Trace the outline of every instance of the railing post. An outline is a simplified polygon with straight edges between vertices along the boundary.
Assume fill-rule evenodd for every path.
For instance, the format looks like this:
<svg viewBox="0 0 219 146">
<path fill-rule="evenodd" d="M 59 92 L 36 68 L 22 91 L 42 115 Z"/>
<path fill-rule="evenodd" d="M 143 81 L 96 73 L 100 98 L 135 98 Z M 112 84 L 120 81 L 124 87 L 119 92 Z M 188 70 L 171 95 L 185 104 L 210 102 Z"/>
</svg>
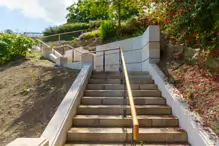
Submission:
<svg viewBox="0 0 219 146">
<path fill-rule="evenodd" d="M 105 51 L 103 51 L 103 70 L 105 73 Z"/>
<path fill-rule="evenodd" d="M 123 102 L 123 117 L 126 118 L 127 113 L 126 112 L 127 108 L 126 110 L 126 98 L 127 100 L 126 95 L 126 82 L 125 77 L 123 78 L 124 82 L 123 80 L 124 84 L 124 89 Z"/>
<path fill-rule="evenodd" d="M 40 51 L 43 52 L 43 45 L 40 41 Z"/>
<path fill-rule="evenodd" d="M 58 36 L 58 42 L 60 45 L 60 33 Z"/>
<path fill-rule="evenodd" d="M 126 80 L 124 75 L 123 78 L 121 76 L 121 85 L 123 83 L 124 85 L 124 89 L 123 93 L 124 91 L 123 98 L 123 116 L 125 119 L 127 115 L 127 111 L 126 107 L 127 105 L 126 104 L 127 100 L 126 93 Z M 122 55 L 121 57 L 122 54 L 120 49 L 120 53 L 121 63 L 122 65 Z M 123 71 L 124 73 L 124 69 L 123 67 Z"/>
<path fill-rule="evenodd" d="M 132 133 L 131 146 L 136 146 L 136 144 L 134 138 L 134 125 L 132 125 Z"/>
<path fill-rule="evenodd" d="M 120 79 L 120 84 L 123 84 L 122 71 L 122 62 L 121 53 L 121 49 L 119 47 L 119 65 Z"/>
</svg>

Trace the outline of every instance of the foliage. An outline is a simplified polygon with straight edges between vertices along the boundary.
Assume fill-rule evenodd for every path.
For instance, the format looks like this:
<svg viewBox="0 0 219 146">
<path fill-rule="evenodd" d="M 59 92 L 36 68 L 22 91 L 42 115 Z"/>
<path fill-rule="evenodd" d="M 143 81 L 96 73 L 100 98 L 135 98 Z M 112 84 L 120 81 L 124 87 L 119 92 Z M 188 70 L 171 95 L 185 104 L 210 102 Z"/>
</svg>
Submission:
<svg viewBox="0 0 219 146">
<path fill-rule="evenodd" d="M 0 65 L 4 64 L 12 60 L 13 60 L 26 56 L 28 49 L 32 49 L 33 46 L 38 44 L 39 43 L 30 38 L 23 36 L 24 35 L 19 36 L 15 34 L 3 34 L 1 35 L 0 36 Z"/>
<path fill-rule="evenodd" d="M 109 12 L 110 18 L 115 19 L 113 20 L 118 19 L 119 8 L 118 8 L 120 5 L 121 16 L 121 20 L 126 20 L 130 18 L 132 16 L 137 16 L 138 14 L 138 8 L 136 7 L 131 7 L 129 6 L 130 0 L 110 0 L 111 2 L 111 7 L 109 8 Z"/>
<path fill-rule="evenodd" d="M 149 25 L 153 24 L 161 26 L 161 31 L 170 37 L 171 42 L 175 44 L 180 44 L 188 47 L 199 48 L 203 50 L 209 50 L 215 53 L 217 39 L 216 39 L 219 27 L 219 4 L 218 0 L 197 0 L 193 1 L 189 0 L 181 0 L 177 1 L 173 0 L 169 0 L 165 1 L 161 0 L 150 0 L 150 4 L 148 0 L 143 0 L 138 2 L 134 2 L 129 6 L 141 8 L 139 11 L 143 17 L 148 17 L 148 23 Z"/>
<path fill-rule="evenodd" d="M 62 26 L 50 27 L 48 28 L 43 32 L 44 36 L 47 36 L 60 33 L 68 32 L 72 32 L 74 33 L 64 34 L 60 35 L 60 39 L 63 40 L 69 41 L 75 38 L 80 36 L 82 33 L 82 32 L 78 30 L 84 30 L 98 28 L 100 27 L 102 21 L 100 20 L 98 20 L 93 22 L 87 23 L 75 23 L 60 25 Z M 44 39 L 42 40 L 47 41 L 57 41 L 59 40 L 59 36 L 57 35 L 53 36 L 51 36 Z M 79 32 L 74 32 L 74 31 L 78 31 Z"/>
<path fill-rule="evenodd" d="M 118 12 L 120 12 L 120 19 L 119 24 L 121 20 L 125 20 L 129 19 L 132 15 L 136 15 L 139 13 L 138 12 L 137 8 L 133 8 L 128 5 L 129 0 L 80 0 L 76 3 L 67 8 L 69 12 L 66 18 L 68 23 L 60 26 L 51 27 L 47 28 L 43 33 L 45 37 L 46 36 L 65 32 L 69 32 L 73 31 L 89 29 L 96 28 L 100 27 L 102 20 L 113 20 L 118 19 Z M 65 35 L 61 35 L 61 40 L 71 40 L 81 35 L 81 32 L 76 32 L 73 34 Z M 44 39 L 44 41 L 57 41 L 59 36 L 53 36 L 48 38 Z"/>
<path fill-rule="evenodd" d="M 78 23 L 82 22 L 87 23 L 91 20 L 100 20 L 98 19 L 106 20 L 109 18 L 108 11 L 110 4 L 108 0 L 96 0 L 98 1 L 90 0 L 79 0 L 79 1 L 68 7 L 67 9 L 69 12 L 66 17 L 68 23 Z"/>
<path fill-rule="evenodd" d="M 104 21 L 104 25 L 101 25 L 107 27 L 106 30 L 102 30 L 105 32 L 108 31 L 108 27 L 111 27 L 113 31 L 113 35 L 109 35 L 107 34 L 112 32 L 107 32 L 107 33 L 105 36 L 105 37 L 101 37 L 103 41 L 111 39 L 109 40 L 113 41 L 126 39 L 131 37 L 135 37 L 143 34 L 143 33 L 146 29 L 148 27 L 147 23 L 142 23 L 142 19 L 141 19 L 138 17 L 132 17 L 126 21 L 123 21 L 120 29 L 119 30 L 118 25 L 116 25 L 115 21 Z M 96 31 L 96 30 L 91 32 L 85 33 L 86 34 L 80 36 L 80 38 L 88 39 L 97 37 L 101 36 L 101 33 L 100 31 Z M 73 40 L 75 41 L 74 42 L 78 40 L 78 38 L 77 38 Z M 106 25 L 110 25 L 111 26 L 106 26 Z M 104 36 L 104 34 L 102 35 L 103 36 Z M 105 24 L 106 23 L 108 24 Z"/>
<path fill-rule="evenodd" d="M 46 36 L 59 33 L 69 32 L 81 30 L 90 29 L 96 28 L 100 27 L 101 23 L 100 19 L 99 21 L 92 22 L 88 23 L 74 23 L 66 24 L 59 26 L 52 27 L 46 28 L 44 32 L 43 31 L 44 36 Z"/>
<path fill-rule="evenodd" d="M 14 32 L 10 29 L 6 29 L 5 31 L 4 29 L 4 33 L 9 34 L 14 34 Z"/>
<path fill-rule="evenodd" d="M 120 31 L 120 35 L 132 35 L 139 32 L 140 31 L 145 31 L 148 26 L 147 24 L 142 23 L 142 21 L 137 17 L 132 17 L 126 21 L 122 23 Z"/>
<path fill-rule="evenodd" d="M 79 40 L 79 38 L 76 38 L 73 40 L 74 42 Z"/>
<path fill-rule="evenodd" d="M 98 20 L 113 20 L 118 19 L 118 10 L 120 10 L 121 14 L 121 20 L 127 20 L 130 16 L 139 14 L 138 13 L 137 8 L 129 7 L 128 2 L 130 1 L 128 0 L 84 0 L 80 0 L 76 3 L 75 3 L 66 9 L 70 12 L 66 16 L 68 24 L 69 23 L 73 23 L 86 22 Z"/>
<path fill-rule="evenodd" d="M 106 40 L 110 38 L 112 38 L 116 36 L 116 25 L 114 21 L 105 21 L 101 24 L 100 31 L 100 36 L 102 40 Z"/>
<path fill-rule="evenodd" d="M 87 33 L 81 38 L 85 39 L 88 39 L 93 38 L 100 37 L 100 31 L 93 31 L 91 32 Z"/>
</svg>

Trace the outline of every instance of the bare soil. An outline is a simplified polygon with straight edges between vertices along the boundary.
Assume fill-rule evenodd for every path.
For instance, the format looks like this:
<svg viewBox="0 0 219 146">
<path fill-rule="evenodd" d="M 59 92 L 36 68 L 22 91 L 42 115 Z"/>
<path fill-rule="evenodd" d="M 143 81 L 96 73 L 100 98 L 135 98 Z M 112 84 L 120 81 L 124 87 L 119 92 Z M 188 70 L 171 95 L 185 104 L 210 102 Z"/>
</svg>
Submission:
<svg viewBox="0 0 219 146">
<path fill-rule="evenodd" d="M 19 137 L 39 137 L 42 133 L 50 120 L 70 87 L 80 71 L 63 68 L 56 67 L 54 64 L 47 60 L 31 59 L 25 59 L 13 62 L 7 65 L 0 67 L 0 133 L 0 146 L 6 145 L 6 144 Z"/>
<path fill-rule="evenodd" d="M 203 121 L 198 121 L 202 123 L 202 128 L 208 131 L 208 128 L 211 128 L 214 132 L 219 138 L 219 82 L 219 77 L 217 72 L 211 71 L 205 68 L 203 68 L 195 64 L 189 64 L 188 62 L 182 61 L 168 61 L 170 62 L 166 62 L 166 65 L 162 64 L 162 66 L 160 66 L 163 71 L 168 77 L 169 82 L 173 83 L 175 86 L 180 92 L 189 104 L 191 111 L 193 111 L 200 115 Z"/>
</svg>

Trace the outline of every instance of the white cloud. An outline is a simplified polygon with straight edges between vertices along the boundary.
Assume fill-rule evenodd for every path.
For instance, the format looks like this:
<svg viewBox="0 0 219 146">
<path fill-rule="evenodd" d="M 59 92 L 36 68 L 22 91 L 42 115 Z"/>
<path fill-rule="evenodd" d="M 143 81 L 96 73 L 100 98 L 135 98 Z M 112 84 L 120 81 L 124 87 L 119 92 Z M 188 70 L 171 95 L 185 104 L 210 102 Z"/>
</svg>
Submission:
<svg viewBox="0 0 219 146">
<path fill-rule="evenodd" d="M 53 23 L 57 25 L 65 23 L 66 21 L 65 17 L 67 13 L 66 8 L 74 2 L 78 0 L 0 0 L 0 6 L 3 6 L 8 8 L 12 10 L 19 10 L 25 16 L 31 18 L 40 18 Z"/>
</svg>

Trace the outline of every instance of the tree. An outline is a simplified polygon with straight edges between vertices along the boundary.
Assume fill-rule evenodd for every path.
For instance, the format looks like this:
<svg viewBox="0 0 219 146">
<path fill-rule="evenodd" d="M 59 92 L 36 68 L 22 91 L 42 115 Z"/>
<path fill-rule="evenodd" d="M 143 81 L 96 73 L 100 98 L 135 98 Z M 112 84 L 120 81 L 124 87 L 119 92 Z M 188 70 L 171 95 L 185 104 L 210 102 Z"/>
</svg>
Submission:
<svg viewBox="0 0 219 146">
<path fill-rule="evenodd" d="M 109 9 L 110 4 L 109 0 L 80 0 L 76 3 L 75 3 L 66 9 L 69 11 L 69 12 L 67 16 L 67 22 L 69 23 L 84 22 L 88 22 L 94 20 L 105 20 L 109 19 L 108 9 Z"/>
<path fill-rule="evenodd" d="M 198 48 L 202 50 L 208 50 L 209 54 L 214 57 L 218 59 L 219 54 L 217 54 L 217 36 L 219 28 L 219 0 L 165 0 L 167 1 L 161 0 L 129 0 L 134 2 L 130 6 L 134 7 L 138 7 L 142 9 L 140 13 L 148 18 L 148 24 L 161 25 L 161 31 L 165 34 L 169 36 L 174 44 L 178 44 L 194 48 Z"/>
<path fill-rule="evenodd" d="M 121 24 L 121 20 L 126 20 L 132 16 L 133 15 L 137 15 L 138 13 L 138 9 L 129 6 L 129 0 L 80 0 L 76 3 L 75 3 L 66 9 L 69 11 L 69 12 L 66 18 L 68 23 L 85 22 L 87 22 L 101 19 L 102 20 L 114 20 L 118 19 L 119 21 L 119 25 Z"/>
<path fill-rule="evenodd" d="M 116 19 L 118 19 L 118 25 L 120 29 L 121 25 L 121 20 L 126 20 L 132 16 L 134 15 L 138 15 L 138 8 L 136 7 L 137 8 L 133 7 L 130 7 L 130 0 L 110 0 L 110 1 L 112 4 L 110 8 L 110 14 L 111 18 Z"/>
<path fill-rule="evenodd" d="M 9 29 L 7 29 L 3 31 L 5 32 L 3 33 L 10 34 L 14 34 L 13 30 Z"/>
</svg>

